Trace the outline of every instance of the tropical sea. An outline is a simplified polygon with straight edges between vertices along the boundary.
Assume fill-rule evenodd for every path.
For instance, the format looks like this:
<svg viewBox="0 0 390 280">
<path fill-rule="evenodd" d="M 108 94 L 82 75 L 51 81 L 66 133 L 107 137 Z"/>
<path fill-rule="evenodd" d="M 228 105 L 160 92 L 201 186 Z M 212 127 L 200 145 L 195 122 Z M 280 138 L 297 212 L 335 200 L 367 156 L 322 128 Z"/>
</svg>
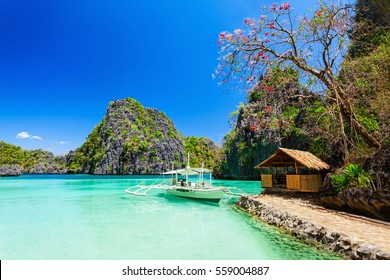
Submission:
<svg viewBox="0 0 390 280">
<path fill-rule="evenodd" d="M 234 204 L 237 198 L 225 197 L 219 204 L 176 197 L 165 194 L 162 190 L 151 190 L 147 196 L 133 196 L 123 192 L 126 188 L 140 184 L 150 184 L 156 180 L 157 176 L 111 176 L 77 175 L 24 175 L 17 177 L 0 177 L 0 259 L 7 260 L 54 260 L 81 259 L 96 260 L 220 260 L 233 259 L 244 260 L 290 260 L 334 259 L 338 257 L 306 245 L 236 209 Z M 224 181 L 214 180 L 213 185 L 235 186 L 249 193 L 257 193 L 261 191 L 260 182 L 252 181 Z"/>
</svg>

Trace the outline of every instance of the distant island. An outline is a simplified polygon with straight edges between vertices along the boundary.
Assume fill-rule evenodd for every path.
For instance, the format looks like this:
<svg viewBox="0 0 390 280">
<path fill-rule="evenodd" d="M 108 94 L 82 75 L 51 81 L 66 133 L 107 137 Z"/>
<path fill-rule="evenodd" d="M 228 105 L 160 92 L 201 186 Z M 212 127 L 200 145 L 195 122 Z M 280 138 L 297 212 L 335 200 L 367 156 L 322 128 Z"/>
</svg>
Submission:
<svg viewBox="0 0 390 280">
<path fill-rule="evenodd" d="M 111 102 L 103 119 L 87 137 L 83 145 L 77 149 L 63 156 L 55 156 L 51 153 L 43 150 L 26 151 L 20 147 L 0 141 L 0 176 L 14 176 L 22 174 L 58 174 L 71 173 L 94 174 L 159 174 L 173 168 L 179 168 L 187 164 L 187 155 L 190 154 L 190 165 L 199 166 L 203 163 L 206 168 L 213 168 L 217 165 L 221 152 L 220 148 L 211 140 L 205 137 L 185 137 L 178 131 L 171 120 L 163 113 L 155 109 L 146 108 L 137 101 L 131 98 Z"/>
</svg>

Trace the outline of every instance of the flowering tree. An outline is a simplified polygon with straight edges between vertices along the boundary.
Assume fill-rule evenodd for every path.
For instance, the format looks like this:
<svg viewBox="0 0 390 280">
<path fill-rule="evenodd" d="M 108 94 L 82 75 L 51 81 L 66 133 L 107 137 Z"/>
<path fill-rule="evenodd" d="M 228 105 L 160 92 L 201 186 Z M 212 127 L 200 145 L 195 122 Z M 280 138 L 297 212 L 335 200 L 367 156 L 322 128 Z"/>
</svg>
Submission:
<svg viewBox="0 0 390 280">
<path fill-rule="evenodd" d="M 245 28 L 219 34 L 220 62 L 216 71 L 223 84 L 230 82 L 234 86 L 245 84 L 247 89 L 257 87 L 270 92 L 275 90 L 274 86 L 267 82 L 275 78 L 274 73 L 288 73 L 287 69 L 292 69 L 299 80 L 306 90 L 321 100 L 334 105 L 339 120 L 345 158 L 348 158 L 348 146 L 349 140 L 345 131 L 345 124 L 355 131 L 370 147 L 381 148 L 381 141 L 358 121 L 349 95 L 337 77 L 342 58 L 346 54 L 348 46 L 348 35 L 353 25 L 352 17 L 353 9 L 351 5 L 342 5 L 341 0 L 337 3 L 321 1 L 311 17 L 293 17 L 293 10 L 287 2 L 277 5 L 276 3 L 262 9 L 263 14 L 258 18 L 248 18 L 244 20 Z M 292 80 L 283 76 L 278 76 L 278 84 L 288 83 Z M 301 95 L 297 93 L 288 96 L 292 98 Z"/>
</svg>

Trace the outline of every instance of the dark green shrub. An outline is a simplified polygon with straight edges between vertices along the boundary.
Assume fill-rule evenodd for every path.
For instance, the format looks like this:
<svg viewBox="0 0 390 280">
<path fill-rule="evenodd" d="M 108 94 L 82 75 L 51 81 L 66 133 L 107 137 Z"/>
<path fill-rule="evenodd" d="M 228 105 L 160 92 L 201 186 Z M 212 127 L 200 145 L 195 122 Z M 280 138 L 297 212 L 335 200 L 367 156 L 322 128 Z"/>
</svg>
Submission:
<svg viewBox="0 0 390 280">
<path fill-rule="evenodd" d="M 373 180 L 371 175 L 367 172 L 363 170 L 361 165 L 349 164 L 341 169 L 338 173 L 332 176 L 332 182 L 336 190 L 340 192 L 346 189 L 355 187 L 358 188 L 373 188 Z"/>
</svg>

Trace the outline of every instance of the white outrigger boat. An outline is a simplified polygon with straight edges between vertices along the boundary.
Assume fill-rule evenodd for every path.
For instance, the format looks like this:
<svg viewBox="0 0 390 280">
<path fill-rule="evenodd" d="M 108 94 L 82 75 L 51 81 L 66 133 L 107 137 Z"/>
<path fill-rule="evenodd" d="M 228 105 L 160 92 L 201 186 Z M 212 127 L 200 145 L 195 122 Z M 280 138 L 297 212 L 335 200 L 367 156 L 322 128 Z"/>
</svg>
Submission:
<svg viewBox="0 0 390 280">
<path fill-rule="evenodd" d="M 187 198 L 209 201 L 218 203 L 224 195 L 238 196 L 244 193 L 241 189 L 241 193 L 231 192 L 232 187 L 212 186 L 212 171 L 205 168 L 192 168 L 188 166 L 185 168 L 171 171 L 163 173 L 163 178 L 155 181 L 152 185 L 138 186 L 130 187 L 123 192 L 133 195 L 146 196 L 148 191 L 152 189 L 160 189 L 165 190 L 166 194 Z M 171 175 L 170 179 L 165 178 L 166 175 Z M 195 179 L 193 175 L 197 175 Z M 239 190 L 239 189 L 234 187 L 234 189 Z"/>
</svg>

